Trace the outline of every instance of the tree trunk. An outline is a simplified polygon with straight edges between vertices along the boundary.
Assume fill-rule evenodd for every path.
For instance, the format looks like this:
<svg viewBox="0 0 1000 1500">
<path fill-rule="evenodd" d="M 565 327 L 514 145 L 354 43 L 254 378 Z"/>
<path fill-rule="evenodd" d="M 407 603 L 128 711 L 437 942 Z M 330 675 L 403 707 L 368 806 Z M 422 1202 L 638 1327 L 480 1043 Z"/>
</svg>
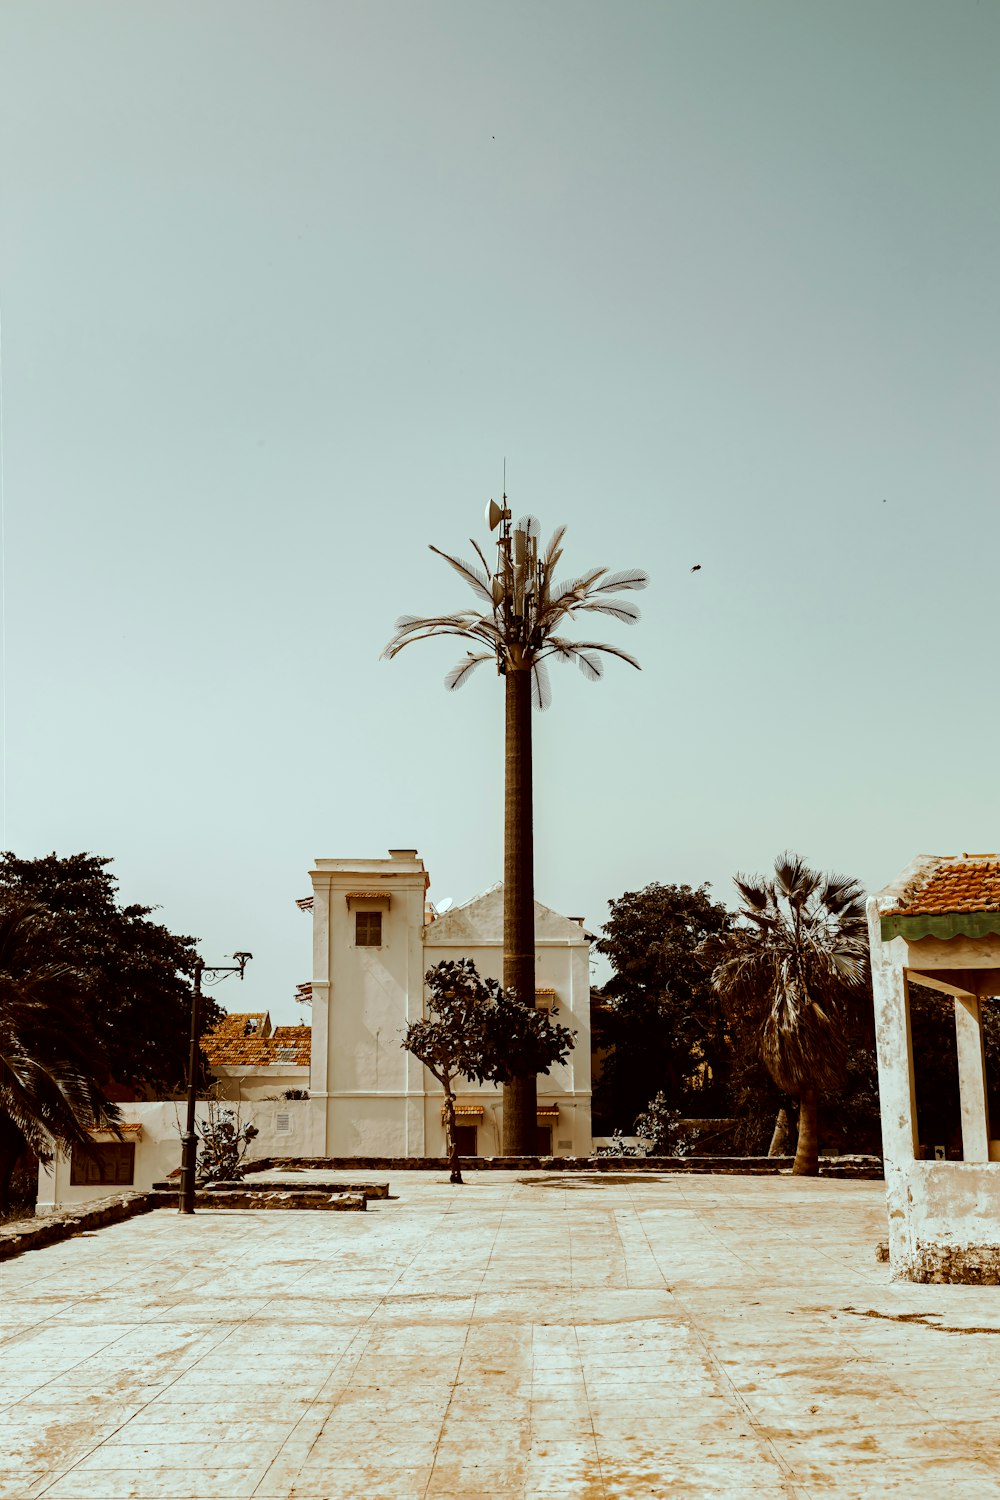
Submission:
<svg viewBox="0 0 1000 1500">
<path fill-rule="evenodd" d="M 531 684 L 531 670 L 507 668 L 505 679 L 506 703 L 504 869 L 504 942 L 503 983 L 523 1004 L 535 1007 L 535 949 L 534 926 Z M 535 1075 L 508 1080 L 503 1089 L 503 1155 L 534 1155 L 537 1147 L 537 1089 Z"/>
<path fill-rule="evenodd" d="M 796 1154 L 792 1170 L 795 1175 L 818 1175 L 817 1094 L 814 1089 L 803 1088 L 800 1095 L 798 1141 Z"/>
<path fill-rule="evenodd" d="M 446 1147 L 449 1160 L 450 1172 L 449 1181 L 453 1184 L 464 1185 L 461 1173 L 457 1139 L 455 1108 L 455 1095 L 451 1086 L 451 1078 L 442 1079 L 445 1096 L 445 1121 Z"/>
<path fill-rule="evenodd" d="M 781 1107 L 777 1113 L 772 1136 L 768 1151 L 768 1157 L 782 1156 L 787 1154 L 790 1131 L 790 1123 L 787 1108 Z"/>
</svg>

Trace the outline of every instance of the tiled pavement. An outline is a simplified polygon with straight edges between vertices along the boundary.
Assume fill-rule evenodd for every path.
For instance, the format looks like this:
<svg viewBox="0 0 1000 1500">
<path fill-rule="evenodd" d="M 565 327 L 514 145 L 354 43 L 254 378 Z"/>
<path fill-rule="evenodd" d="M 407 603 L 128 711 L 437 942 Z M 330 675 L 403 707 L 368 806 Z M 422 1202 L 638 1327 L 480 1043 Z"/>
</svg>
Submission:
<svg viewBox="0 0 1000 1500">
<path fill-rule="evenodd" d="M 1000 1289 L 891 1284 L 873 1249 L 885 1231 L 882 1184 L 805 1179 L 483 1172 L 452 1189 L 440 1173 L 402 1173 L 391 1178 L 394 1197 L 359 1214 L 203 1212 L 188 1220 L 167 1209 L 32 1253 L 0 1266 L 0 1497 L 55 1500 L 182 1496 L 189 1500 L 473 1500 L 638 1500 L 642 1497 L 844 1496 L 988 1500 L 1000 1496 Z"/>
</svg>

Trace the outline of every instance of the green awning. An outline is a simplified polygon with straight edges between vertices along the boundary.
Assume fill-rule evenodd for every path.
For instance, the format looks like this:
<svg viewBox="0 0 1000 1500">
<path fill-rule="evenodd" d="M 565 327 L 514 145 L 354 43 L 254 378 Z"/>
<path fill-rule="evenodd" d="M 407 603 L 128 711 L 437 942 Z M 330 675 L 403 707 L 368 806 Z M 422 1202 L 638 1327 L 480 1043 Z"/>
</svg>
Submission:
<svg viewBox="0 0 1000 1500">
<path fill-rule="evenodd" d="M 979 938 L 993 935 L 1000 936 L 1000 911 L 978 911 L 929 914 L 923 913 L 903 913 L 882 915 L 880 921 L 880 935 L 884 943 L 898 936 L 914 941 L 927 937 L 949 940 L 956 937 Z"/>
</svg>

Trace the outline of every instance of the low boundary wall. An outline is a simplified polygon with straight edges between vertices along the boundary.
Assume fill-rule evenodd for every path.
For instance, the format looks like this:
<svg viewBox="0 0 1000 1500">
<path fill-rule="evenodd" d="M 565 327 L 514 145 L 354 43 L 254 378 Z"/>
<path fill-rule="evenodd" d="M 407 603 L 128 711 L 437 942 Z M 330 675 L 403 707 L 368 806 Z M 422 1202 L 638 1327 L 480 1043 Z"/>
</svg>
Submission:
<svg viewBox="0 0 1000 1500">
<path fill-rule="evenodd" d="M 132 1191 L 78 1205 L 60 1208 L 38 1217 L 15 1221 L 0 1227 L 0 1263 L 25 1251 L 43 1247 L 86 1232 L 120 1222 L 162 1206 L 161 1195 L 148 1191 Z"/>
<path fill-rule="evenodd" d="M 729 1175 L 775 1175 L 791 1171 L 794 1157 L 692 1156 L 683 1157 L 640 1157 L 624 1156 L 574 1157 L 461 1157 L 462 1171 L 520 1170 L 607 1172 L 710 1173 Z M 448 1170 L 449 1163 L 446 1157 L 360 1157 L 290 1158 L 266 1157 L 243 1163 L 246 1173 L 281 1170 L 367 1171 Z M 876 1180 L 883 1178 L 882 1159 L 874 1156 L 820 1157 L 818 1174 L 822 1177 Z"/>
</svg>

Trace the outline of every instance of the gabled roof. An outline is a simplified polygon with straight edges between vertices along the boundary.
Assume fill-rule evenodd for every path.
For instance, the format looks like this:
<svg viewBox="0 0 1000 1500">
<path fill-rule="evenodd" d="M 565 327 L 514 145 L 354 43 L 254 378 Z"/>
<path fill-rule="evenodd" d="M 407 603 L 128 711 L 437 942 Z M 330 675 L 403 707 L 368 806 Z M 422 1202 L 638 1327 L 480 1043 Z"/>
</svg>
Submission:
<svg viewBox="0 0 1000 1500">
<path fill-rule="evenodd" d="M 475 944 L 500 944 L 503 939 L 503 884 L 498 882 L 487 890 L 439 915 L 424 928 L 424 941 L 430 946 L 468 943 Z M 591 939 L 579 920 L 563 916 L 536 900 L 534 904 L 535 933 L 537 943 L 552 939 L 564 942 L 568 939 L 587 944 Z"/>
<path fill-rule="evenodd" d="M 977 937 L 1000 932 L 1000 853 L 954 856 L 922 856 L 910 868 L 904 883 L 894 893 L 894 903 L 881 911 L 881 934 L 884 940 L 900 935 L 914 941 L 926 936 L 948 939 L 957 936 Z"/>
</svg>

